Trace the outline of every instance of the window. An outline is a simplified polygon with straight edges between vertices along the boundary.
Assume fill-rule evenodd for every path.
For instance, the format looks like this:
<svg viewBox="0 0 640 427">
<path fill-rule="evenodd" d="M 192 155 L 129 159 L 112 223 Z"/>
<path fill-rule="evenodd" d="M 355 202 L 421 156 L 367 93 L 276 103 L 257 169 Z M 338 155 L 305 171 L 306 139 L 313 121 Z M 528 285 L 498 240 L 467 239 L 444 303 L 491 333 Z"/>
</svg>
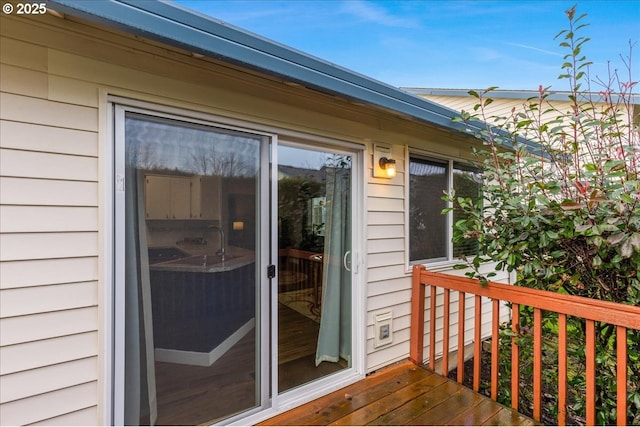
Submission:
<svg viewBox="0 0 640 427">
<path fill-rule="evenodd" d="M 477 169 L 451 160 L 442 160 L 410 155 L 409 170 L 409 257 L 410 263 L 447 261 L 457 259 L 462 255 L 474 255 L 477 251 L 477 243 L 471 240 L 453 244 L 451 240 L 451 225 L 462 218 L 463 213 L 456 210 L 447 214 L 442 214 L 442 210 L 447 207 L 447 203 L 442 199 L 444 192 L 452 188 L 460 197 L 471 197 L 477 200 L 481 195 L 482 175 Z"/>
</svg>

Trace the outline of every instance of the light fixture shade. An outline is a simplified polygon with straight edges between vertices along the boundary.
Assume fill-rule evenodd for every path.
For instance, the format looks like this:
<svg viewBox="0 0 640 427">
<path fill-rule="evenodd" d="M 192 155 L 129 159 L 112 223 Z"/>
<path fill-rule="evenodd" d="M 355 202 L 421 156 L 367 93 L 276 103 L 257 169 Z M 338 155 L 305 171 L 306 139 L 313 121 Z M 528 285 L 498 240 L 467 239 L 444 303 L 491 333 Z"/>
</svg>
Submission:
<svg viewBox="0 0 640 427">
<path fill-rule="evenodd" d="M 396 176 L 396 160 L 391 157 L 391 145 L 380 143 L 375 143 L 373 153 L 373 176 L 379 178 L 392 178 Z"/>
<path fill-rule="evenodd" d="M 379 161 L 380 168 L 384 170 L 386 172 L 386 176 L 389 177 L 395 177 L 396 175 L 396 162 L 394 159 L 390 159 L 386 157 L 382 157 Z"/>
<path fill-rule="evenodd" d="M 240 221 L 233 221 L 232 226 L 233 230 L 238 231 L 244 230 L 244 222 Z"/>
</svg>

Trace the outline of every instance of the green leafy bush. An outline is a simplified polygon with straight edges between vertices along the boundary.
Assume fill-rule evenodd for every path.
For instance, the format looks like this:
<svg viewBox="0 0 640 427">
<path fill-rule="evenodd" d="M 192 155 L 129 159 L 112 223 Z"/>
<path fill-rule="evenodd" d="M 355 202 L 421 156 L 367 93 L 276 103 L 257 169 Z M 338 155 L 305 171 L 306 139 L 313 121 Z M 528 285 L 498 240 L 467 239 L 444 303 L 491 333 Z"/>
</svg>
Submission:
<svg viewBox="0 0 640 427">
<path fill-rule="evenodd" d="M 459 121 L 466 123 L 486 123 L 480 131 L 472 130 L 484 145 L 474 153 L 486 179 L 482 199 L 465 197 L 452 192 L 444 196 L 454 210 L 463 213 L 454 225 L 454 242 L 474 241 L 480 251 L 470 259 L 463 258 L 470 269 L 467 275 L 485 282 L 496 273 L 480 274 L 480 264 L 495 261 L 497 270 L 516 272 L 517 285 L 633 305 L 640 305 L 640 181 L 638 177 L 640 162 L 640 131 L 634 111 L 634 82 L 631 70 L 631 45 L 628 57 L 621 57 L 627 76 L 615 70 L 604 79 L 589 76 L 589 63 L 582 51 L 589 39 L 580 35 L 586 26 L 583 22 L 585 15 L 576 16 L 575 7 L 566 12 L 570 27 L 558 33 L 559 46 L 567 51 L 559 78 L 568 80 L 570 107 L 564 110 L 550 100 L 551 89 L 540 86 L 537 96 L 528 100 L 520 111 L 513 110 L 509 116 L 500 117 L 487 114 L 492 88 L 482 92 L 469 91 L 478 100 L 473 112 L 462 112 Z M 615 424 L 615 330 L 608 325 L 597 325 L 597 394 L 598 424 Z M 640 424 L 640 331 L 629 331 L 628 424 Z M 584 388 L 584 370 L 580 370 L 580 355 L 584 353 L 583 327 L 578 319 L 570 319 L 571 350 L 576 364 L 570 374 L 569 383 L 576 391 Z M 578 391 L 571 405 L 575 422 L 579 423 L 585 407 Z M 545 322 L 545 336 L 554 334 L 556 328 L 552 322 Z M 556 412 L 551 401 L 549 412 Z M 519 339 L 526 341 L 526 331 Z M 545 383 L 556 381 L 545 377 Z"/>
</svg>

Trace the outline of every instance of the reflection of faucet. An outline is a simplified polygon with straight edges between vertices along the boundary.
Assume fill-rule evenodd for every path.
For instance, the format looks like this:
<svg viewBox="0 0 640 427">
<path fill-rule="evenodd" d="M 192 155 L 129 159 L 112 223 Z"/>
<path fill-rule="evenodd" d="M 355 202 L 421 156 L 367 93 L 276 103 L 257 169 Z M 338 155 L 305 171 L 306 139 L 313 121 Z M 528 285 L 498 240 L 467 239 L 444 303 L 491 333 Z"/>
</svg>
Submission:
<svg viewBox="0 0 640 427">
<path fill-rule="evenodd" d="M 224 261 L 225 259 L 225 238 L 223 229 L 219 226 L 215 225 L 210 225 L 204 230 L 202 238 L 202 242 L 206 244 L 206 239 L 205 239 L 207 231 L 211 229 L 216 229 L 219 231 L 220 237 L 220 249 L 216 254 L 220 256 L 220 261 Z"/>
</svg>

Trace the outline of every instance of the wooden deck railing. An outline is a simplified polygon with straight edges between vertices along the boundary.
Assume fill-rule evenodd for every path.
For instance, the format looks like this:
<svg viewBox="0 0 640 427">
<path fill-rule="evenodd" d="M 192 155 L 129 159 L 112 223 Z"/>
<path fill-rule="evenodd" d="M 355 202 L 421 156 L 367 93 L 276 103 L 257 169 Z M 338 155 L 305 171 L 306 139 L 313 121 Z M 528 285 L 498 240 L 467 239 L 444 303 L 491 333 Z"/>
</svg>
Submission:
<svg viewBox="0 0 640 427">
<path fill-rule="evenodd" d="M 292 248 L 279 250 L 279 277 L 278 281 L 281 292 L 303 289 L 306 288 L 312 288 L 315 303 L 319 306 L 321 300 L 323 259 L 323 253 L 306 251 Z"/>
<path fill-rule="evenodd" d="M 534 309 L 533 348 L 533 418 L 540 422 L 542 405 L 542 311 L 558 313 L 558 425 L 566 425 L 567 385 L 567 316 L 573 316 L 586 320 L 586 423 L 593 426 L 596 421 L 596 397 L 595 326 L 597 321 L 616 326 L 617 332 L 617 425 L 627 425 L 627 329 L 640 330 L 640 307 L 614 303 L 491 282 L 482 287 L 477 280 L 427 271 L 421 264 L 413 267 L 411 328 L 410 359 L 417 364 L 423 364 L 425 304 L 425 287 L 430 286 L 430 346 L 429 368 L 435 371 L 436 347 L 436 288 L 442 288 L 444 294 L 442 375 L 448 376 L 450 342 L 450 292 L 455 291 L 460 293 L 458 300 L 458 328 L 457 339 L 458 367 L 464 366 L 465 324 L 465 306 L 466 294 L 475 296 L 473 390 L 478 391 L 480 386 L 481 350 L 482 297 L 492 299 L 491 358 L 491 397 L 496 401 L 498 393 L 499 316 L 501 301 L 512 303 L 512 327 L 517 333 L 520 321 L 520 306 L 528 306 Z M 517 410 L 519 405 L 519 349 L 515 337 L 512 341 L 511 407 Z M 457 381 L 461 383 L 464 378 L 464 369 L 458 368 Z"/>
</svg>

